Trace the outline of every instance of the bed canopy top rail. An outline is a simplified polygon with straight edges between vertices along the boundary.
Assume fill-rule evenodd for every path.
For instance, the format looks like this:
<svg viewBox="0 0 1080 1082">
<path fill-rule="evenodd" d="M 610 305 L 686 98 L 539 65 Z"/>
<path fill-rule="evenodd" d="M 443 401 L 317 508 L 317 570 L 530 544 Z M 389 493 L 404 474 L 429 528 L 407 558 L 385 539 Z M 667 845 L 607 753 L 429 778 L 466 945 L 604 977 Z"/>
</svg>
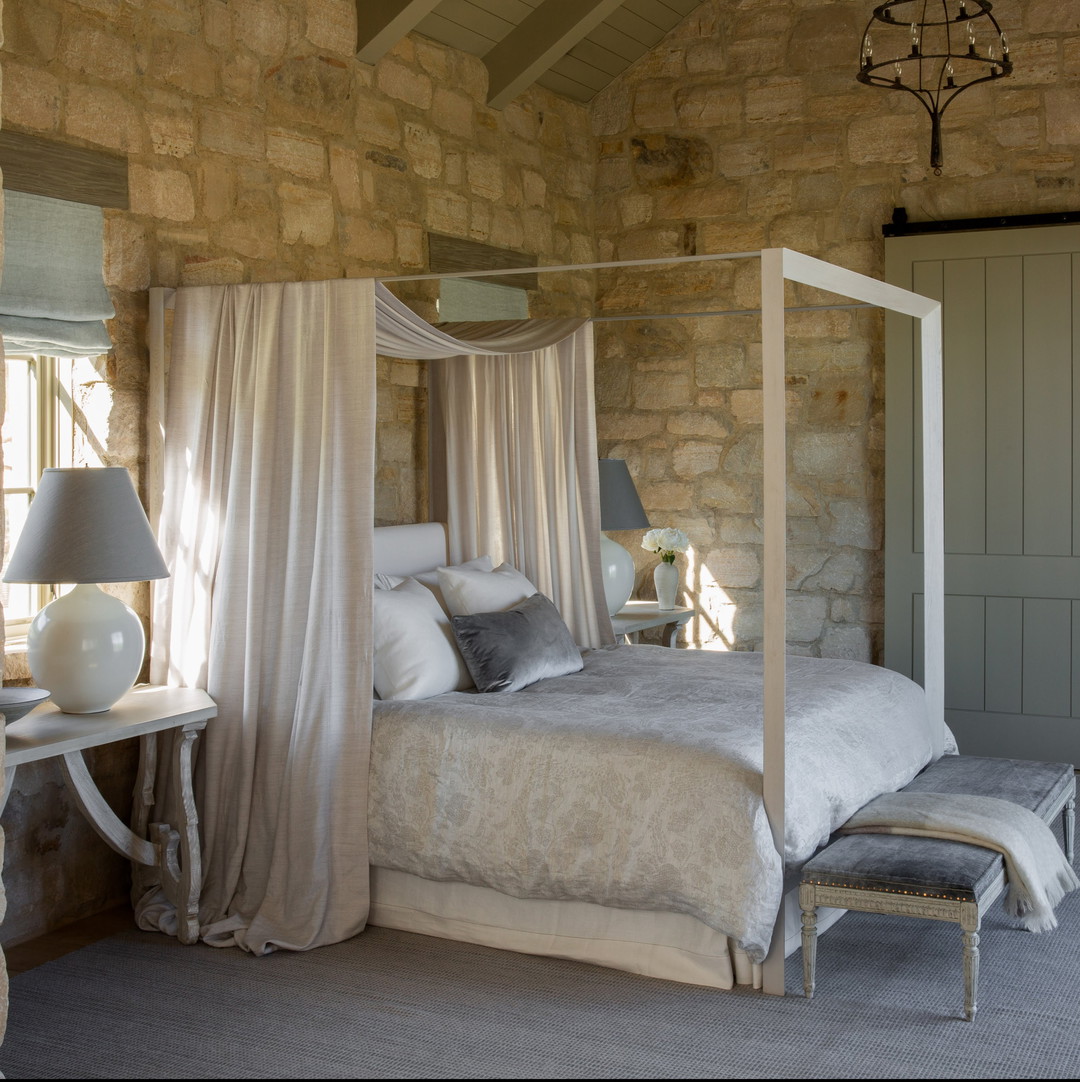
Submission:
<svg viewBox="0 0 1080 1082">
<path fill-rule="evenodd" d="M 764 699 L 763 778 L 764 802 L 778 852 L 784 853 L 785 766 L 784 761 L 786 570 L 786 525 L 785 282 L 791 281 L 847 298 L 855 303 L 791 306 L 793 311 L 821 308 L 879 307 L 915 318 L 920 322 L 922 389 L 924 592 L 924 687 L 936 759 L 944 749 L 944 554 L 941 373 L 941 305 L 936 301 L 789 249 L 773 248 L 758 251 L 479 271 L 375 277 L 376 282 L 387 284 L 455 278 L 481 278 L 512 273 L 549 273 L 705 263 L 713 261 L 761 259 L 761 308 L 695 313 L 642 313 L 593 318 L 638 320 L 731 314 L 761 314 L 762 346 L 764 473 L 763 589 L 764 595 Z M 174 289 L 152 288 L 150 320 L 151 386 L 162 389 L 165 353 L 164 310 L 173 301 Z M 784 959 L 782 915 L 764 966 L 763 989 L 771 994 L 784 994 Z M 161 433 L 149 432 L 151 456 L 160 453 Z"/>
</svg>

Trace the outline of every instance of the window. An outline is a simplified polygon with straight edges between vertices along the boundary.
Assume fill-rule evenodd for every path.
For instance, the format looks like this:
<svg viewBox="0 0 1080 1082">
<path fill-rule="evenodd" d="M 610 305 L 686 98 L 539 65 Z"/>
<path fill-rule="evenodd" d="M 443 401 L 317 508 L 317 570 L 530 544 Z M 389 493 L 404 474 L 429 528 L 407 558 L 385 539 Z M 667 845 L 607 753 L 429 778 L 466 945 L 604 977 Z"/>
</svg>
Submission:
<svg viewBox="0 0 1080 1082">
<path fill-rule="evenodd" d="M 73 466 L 79 429 L 76 399 L 77 387 L 94 377 L 92 361 L 9 353 L 5 358 L 6 401 L 2 428 L 4 521 L 3 566 L 7 563 L 17 540 L 43 468 Z M 6 638 L 24 637 L 31 619 L 53 596 L 53 587 L 30 584 L 0 584 L 0 595 L 4 608 Z M 79 463 L 97 464 L 80 453 Z"/>
</svg>

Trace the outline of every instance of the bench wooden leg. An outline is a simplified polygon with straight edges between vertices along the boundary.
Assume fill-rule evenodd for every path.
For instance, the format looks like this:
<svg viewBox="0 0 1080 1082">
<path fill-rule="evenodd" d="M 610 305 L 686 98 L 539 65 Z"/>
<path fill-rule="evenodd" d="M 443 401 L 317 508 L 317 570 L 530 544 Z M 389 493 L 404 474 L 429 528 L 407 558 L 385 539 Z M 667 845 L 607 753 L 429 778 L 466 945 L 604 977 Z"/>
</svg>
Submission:
<svg viewBox="0 0 1080 1082">
<path fill-rule="evenodd" d="M 977 998 L 979 967 L 979 940 L 978 930 L 981 925 L 981 917 L 977 904 L 966 903 L 962 906 L 960 922 L 963 934 L 964 982 L 964 1016 L 967 1021 L 973 1021 L 977 1011 Z"/>
<path fill-rule="evenodd" d="M 1075 799 L 1070 799 L 1065 804 L 1062 812 L 1063 822 L 1063 837 L 1065 854 L 1071 864 L 1074 860 L 1075 806 Z"/>
<path fill-rule="evenodd" d="M 804 989 L 804 996 L 809 999 L 813 997 L 816 977 L 817 913 L 813 887 L 805 884 L 800 887 L 800 904 L 802 911 L 802 950 Z"/>
</svg>

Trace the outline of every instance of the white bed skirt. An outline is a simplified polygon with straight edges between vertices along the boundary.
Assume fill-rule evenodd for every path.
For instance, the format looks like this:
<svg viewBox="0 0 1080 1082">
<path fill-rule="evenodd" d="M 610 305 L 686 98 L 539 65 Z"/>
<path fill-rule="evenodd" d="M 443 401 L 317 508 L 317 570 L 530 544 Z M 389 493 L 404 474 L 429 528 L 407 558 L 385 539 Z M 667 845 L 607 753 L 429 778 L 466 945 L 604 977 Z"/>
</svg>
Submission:
<svg viewBox="0 0 1080 1082">
<path fill-rule="evenodd" d="M 455 882 L 430 881 L 404 872 L 372 867 L 370 924 L 526 953 L 567 958 L 652 977 L 729 990 L 736 984 L 761 988 L 761 968 L 723 934 L 688 915 L 668 912 L 647 912 L 607 907 L 586 902 L 519 899 L 491 889 Z M 789 955 L 801 945 L 801 921 L 796 887 L 785 896 L 785 955 Z M 832 925 L 845 911 L 822 909 L 818 914 L 819 932 Z"/>
</svg>

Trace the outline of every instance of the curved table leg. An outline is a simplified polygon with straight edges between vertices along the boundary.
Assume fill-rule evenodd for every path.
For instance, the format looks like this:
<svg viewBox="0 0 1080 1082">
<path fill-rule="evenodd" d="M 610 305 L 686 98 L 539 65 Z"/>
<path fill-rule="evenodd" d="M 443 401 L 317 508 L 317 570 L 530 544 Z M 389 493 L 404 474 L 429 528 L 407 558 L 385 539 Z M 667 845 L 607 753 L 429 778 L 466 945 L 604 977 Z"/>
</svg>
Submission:
<svg viewBox="0 0 1080 1082">
<path fill-rule="evenodd" d="M 201 852 L 193 787 L 192 755 L 195 742 L 206 722 L 196 722 L 182 728 L 171 765 L 181 800 L 178 829 L 162 823 L 147 823 L 154 800 L 154 781 L 158 757 L 156 733 L 142 736 L 139 773 L 130 827 L 119 820 L 98 789 L 79 750 L 62 755 L 61 767 L 78 806 L 99 835 L 117 852 L 138 864 L 158 869 L 162 890 L 177 909 L 178 939 L 187 945 L 199 939 L 199 902 L 202 883 Z M 14 769 L 8 768 L 8 789 Z"/>
<path fill-rule="evenodd" d="M 193 748 L 202 726 L 184 727 L 176 744 L 173 771 L 179 783 L 181 800 L 179 829 L 172 829 L 163 824 L 153 824 L 151 830 L 157 833 L 162 854 L 162 876 L 167 895 L 177 908 L 178 937 L 182 943 L 196 943 L 200 937 L 199 904 L 202 884 L 201 851 L 198 829 L 198 818 L 193 791 Z"/>
</svg>

